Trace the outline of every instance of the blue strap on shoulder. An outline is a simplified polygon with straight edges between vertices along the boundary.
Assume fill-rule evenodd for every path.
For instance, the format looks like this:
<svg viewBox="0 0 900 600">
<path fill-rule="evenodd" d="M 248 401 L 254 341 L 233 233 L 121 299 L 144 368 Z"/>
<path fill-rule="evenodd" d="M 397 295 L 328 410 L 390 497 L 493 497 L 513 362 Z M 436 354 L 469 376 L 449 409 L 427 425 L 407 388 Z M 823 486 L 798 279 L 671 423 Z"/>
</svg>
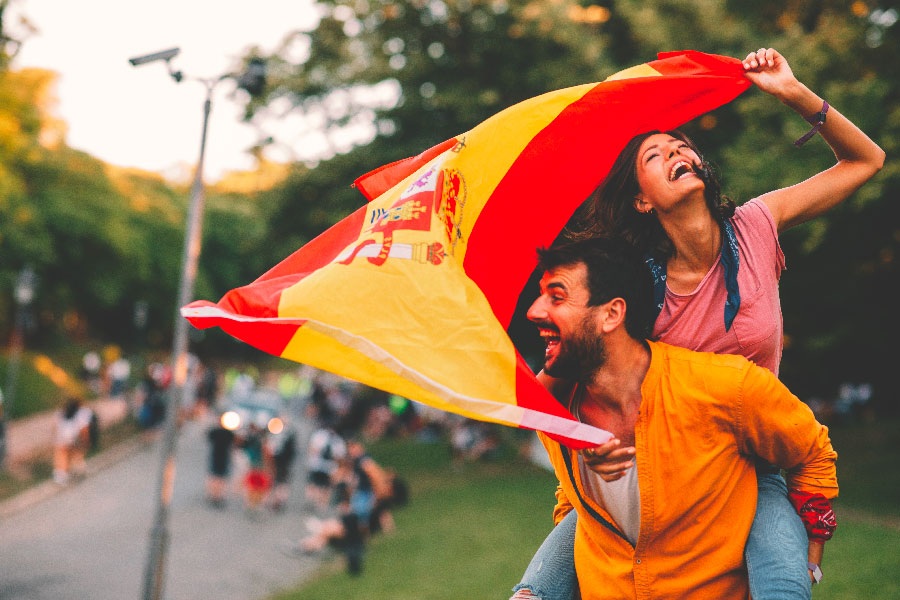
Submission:
<svg viewBox="0 0 900 600">
<path fill-rule="evenodd" d="M 727 296 L 724 312 L 725 330 L 729 331 L 740 307 L 741 300 L 738 282 L 739 259 L 737 239 L 730 221 L 725 221 L 724 226 L 725 239 L 722 248 L 721 258 L 723 265 Z"/>
<path fill-rule="evenodd" d="M 721 250 L 721 260 L 724 270 L 724 276 L 727 295 L 724 310 L 725 330 L 729 331 L 740 307 L 741 301 L 740 292 L 737 278 L 739 267 L 738 243 L 733 227 L 729 221 L 724 221 L 723 226 L 724 239 Z M 655 320 L 661 313 L 665 299 L 667 271 L 666 263 L 657 260 L 648 254 L 644 259 L 649 268 L 653 279 L 654 291 Z"/>
</svg>

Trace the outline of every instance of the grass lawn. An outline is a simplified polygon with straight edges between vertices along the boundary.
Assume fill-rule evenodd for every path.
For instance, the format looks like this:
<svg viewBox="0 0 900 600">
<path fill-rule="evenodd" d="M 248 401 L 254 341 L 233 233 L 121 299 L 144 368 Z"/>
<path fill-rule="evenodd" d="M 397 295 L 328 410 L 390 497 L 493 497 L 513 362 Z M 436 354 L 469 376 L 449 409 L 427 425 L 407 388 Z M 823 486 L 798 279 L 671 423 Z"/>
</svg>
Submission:
<svg viewBox="0 0 900 600">
<path fill-rule="evenodd" d="M 512 455 L 492 463 L 466 465 L 461 471 L 451 471 L 448 453 L 441 445 L 423 445 L 410 442 L 389 442 L 372 449 L 377 458 L 406 476 L 412 488 L 411 504 L 396 512 L 397 532 L 374 539 L 366 555 L 364 573 L 356 579 L 347 575 L 340 559 L 325 564 L 318 576 L 301 588 L 273 596 L 273 600 L 389 599 L 506 598 L 550 527 L 555 476 Z M 894 600 L 900 596 L 900 471 L 894 466 L 900 458 L 900 422 L 894 420 L 870 425 L 835 428 L 832 433 L 839 456 L 839 472 L 842 482 L 842 500 L 836 504 L 840 527 L 827 547 L 824 566 L 825 582 L 813 591 L 817 600 L 843 599 Z"/>
<path fill-rule="evenodd" d="M 893 418 L 869 423 L 830 427 L 830 432 L 834 448 L 838 452 L 837 469 L 840 488 L 840 497 L 835 504 L 837 508 L 845 507 L 878 515 L 888 516 L 900 521 L 900 442 L 900 419 Z M 900 544 L 896 553 L 900 555 Z"/>
<path fill-rule="evenodd" d="M 65 398 L 65 392 L 59 390 L 50 380 L 35 369 L 34 362 L 35 354 L 26 351 L 21 357 L 15 394 L 14 399 L 7 398 L 4 407 L 7 419 L 14 419 L 19 418 L 43 411 L 57 409 Z M 9 374 L 9 365 L 7 356 L 0 356 L 0 372 L 3 378 L 0 382 L 3 387 L 3 393 L 8 393 L 7 387 Z"/>
<path fill-rule="evenodd" d="M 512 458 L 490 463 L 464 465 L 458 472 L 450 468 L 449 454 L 443 445 L 422 445 L 408 442 L 382 445 L 372 451 L 383 464 L 393 466 L 408 479 L 411 489 L 411 502 L 395 513 L 397 528 L 394 533 L 376 538 L 368 548 L 362 577 L 353 578 L 345 574 L 342 560 L 323 568 L 322 575 L 303 588 L 276 596 L 280 600 L 296 599 L 311 600 L 366 598 L 390 598 L 396 600 L 443 600 L 450 597 L 467 598 L 506 598 L 534 551 L 552 526 L 551 513 L 555 480 L 552 474 L 519 459 Z"/>
<path fill-rule="evenodd" d="M 870 522 L 868 518 L 844 515 L 837 509 L 839 525 L 834 538 L 827 544 L 823 568 L 824 578 L 822 584 L 814 589 L 813 600 L 892 600 L 900 598 L 900 527 L 895 523 L 898 519 L 895 511 L 893 524 Z"/>
</svg>

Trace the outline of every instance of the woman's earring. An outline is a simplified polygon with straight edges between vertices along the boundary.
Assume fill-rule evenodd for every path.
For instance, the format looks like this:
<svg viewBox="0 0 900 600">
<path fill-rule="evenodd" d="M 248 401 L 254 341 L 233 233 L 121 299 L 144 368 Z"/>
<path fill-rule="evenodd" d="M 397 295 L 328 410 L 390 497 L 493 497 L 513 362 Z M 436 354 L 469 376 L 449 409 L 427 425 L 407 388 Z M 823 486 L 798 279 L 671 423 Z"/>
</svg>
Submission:
<svg viewBox="0 0 900 600">
<path fill-rule="evenodd" d="M 654 210 L 655 209 L 651 208 L 646 211 L 645 210 L 645 214 L 652 215 L 654 214 Z"/>
</svg>

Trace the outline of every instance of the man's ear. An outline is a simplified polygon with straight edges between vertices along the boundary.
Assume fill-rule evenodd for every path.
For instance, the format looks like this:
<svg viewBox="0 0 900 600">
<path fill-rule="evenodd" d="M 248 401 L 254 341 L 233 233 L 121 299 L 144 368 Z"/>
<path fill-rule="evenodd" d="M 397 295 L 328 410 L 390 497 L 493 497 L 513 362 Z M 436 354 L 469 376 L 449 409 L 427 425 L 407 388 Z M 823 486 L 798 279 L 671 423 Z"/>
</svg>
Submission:
<svg viewBox="0 0 900 600">
<path fill-rule="evenodd" d="M 604 334 L 608 334 L 620 327 L 624 327 L 627 307 L 624 299 L 620 297 L 615 297 L 604 305 L 605 311 L 605 315 L 601 323 L 601 328 Z"/>
</svg>

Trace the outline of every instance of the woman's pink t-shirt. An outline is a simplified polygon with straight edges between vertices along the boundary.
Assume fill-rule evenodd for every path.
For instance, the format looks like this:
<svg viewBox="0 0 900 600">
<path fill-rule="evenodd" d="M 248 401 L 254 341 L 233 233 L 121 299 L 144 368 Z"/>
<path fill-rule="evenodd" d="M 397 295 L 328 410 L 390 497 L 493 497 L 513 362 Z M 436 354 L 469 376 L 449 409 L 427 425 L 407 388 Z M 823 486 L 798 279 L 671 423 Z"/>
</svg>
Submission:
<svg viewBox="0 0 900 600">
<path fill-rule="evenodd" d="M 785 267 L 785 259 L 778 241 L 775 221 L 766 205 L 757 198 L 737 208 L 731 221 L 738 241 L 739 253 L 738 282 L 741 300 L 738 312 L 729 331 L 725 331 L 724 310 L 727 295 L 722 262 L 718 260 L 693 292 L 685 295 L 677 294 L 667 288 L 663 308 L 654 325 L 654 338 L 666 343 L 698 351 L 741 355 L 770 370 L 777 376 L 783 347 L 783 325 L 778 285 L 781 272 Z"/>
</svg>

